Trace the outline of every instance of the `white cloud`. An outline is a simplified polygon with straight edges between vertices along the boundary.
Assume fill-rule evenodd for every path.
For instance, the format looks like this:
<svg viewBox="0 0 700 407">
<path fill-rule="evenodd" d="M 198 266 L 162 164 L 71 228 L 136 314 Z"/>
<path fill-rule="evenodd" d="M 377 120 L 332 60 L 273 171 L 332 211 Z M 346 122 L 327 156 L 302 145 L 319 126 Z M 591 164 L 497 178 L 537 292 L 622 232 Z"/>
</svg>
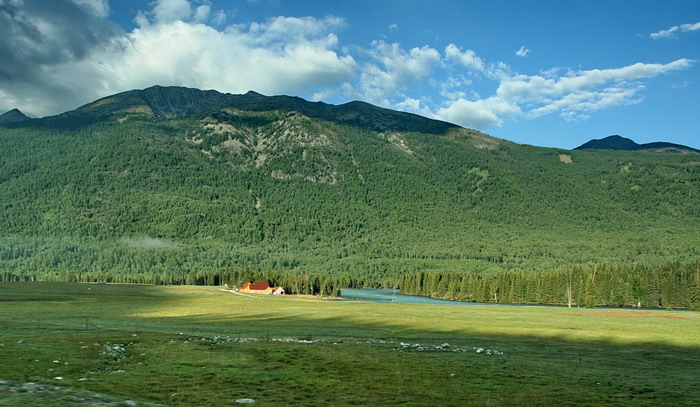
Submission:
<svg viewBox="0 0 700 407">
<path fill-rule="evenodd" d="M 390 31 L 394 31 L 398 29 L 399 28 L 398 24 L 390 24 L 389 27 L 388 27 Z"/>
<path fill-rule="evenodd" d="M 193 20 L 196 22 L 206 22 L 209 18 L 211 11 L 211 6 L 209 5 L 201 5 L 195 9 Z"/>
<path fill-rule="evenodd" d="M 380 40 L 372 42 L 370 49 L 365 51 L 372 61 L 363 65 L 361 69 L 358 87 L 351 95 L 385 107 L 392 106 L 390 98 L 403 97 L 403 93 L 409 85 L 415 84 L 429 76 L 433 71 L 435 67 L 441 65 L 441 57 L 438 51 L 428 46 L 411 48 L 408 52 L 404 50 L 396 43 L 390 44 Z"/>
<path fill-rule="evenodd" d="M 427 117 L 432 118 L 436 118 L 436 115 L 422 102 L 420 100 L 409 97 L 404 99 L 404 100 L 394 104 L 393 108 L 403 111 L 418 114 Z"/>
<path fill-rule="evenodd" d="M 218 26 L 223 25 L 226 21 L 228 17 L 226 13 L 222 10 L 218 10 L 214 15 L 211 20 L 213 24 Z"/>
<path fill-rule="evenodd" d="M 638 63 L 619 68 L 561 72 L 556 68 L 539 75 L 512 74 L 509 67 L 502 63 L 487 66 L 474 52 L 463 52 L 455 46 L 449 46 L 445 53 L 445 61 L 473 70 L 475 66 L 482 67 L 488 78 L 498 83 L 495 94 L 481 99 L 475 92 L 467 92 L 472 82 L 463 77 L 453 74 L 439 84 L 440 95 L 446 99 L 442 106 L 429 109 L 425 103 L 409 98 L 394 104 L 395 107 L 469 127 L 480 129 L 503 125 L 503 121 L 517 117 L 534 118 L 558 113 L 566 120 L 583 120 L 589 117 L 593 112 L 618 106 L 640 103 L 643 98 L 638 94 L 645 88 L 641 81 L 661 75 L 693 66 L 694 60 L 681 59 L 665 64 L 652 64 Z M 482 64 L 475 65 L 473 61 L 478 61 Z"/>
<path fill-rule="evenodd" d="M 432 72 L 433 67 L 440 64 L 440 55 L 438 51 L 428 46 L 419 47 L 415 47 L 406 52 L 396 43 L 390 44 L 380 40 L 372 43 L 373 48 L 370 52 L 373 58 L 378 61 L 390 72 L 394 73 L 399 79 L 418 78 L 422 78 L 428 75 Z"/>
<path fill-rule="evenodd" d="M 456 64 L 460 65 L 474 71 L 484 71 L 485 65 L 482 59 L 476 55 L 474 51 L 469 49 L 463 52 L 459 47 L 454 44 L 449 44 L 446 48 L 445 53 L 447 61 Z"/>
<path fill-rule="evenodd" d="M 561 112 L 561 116 L 568 120 L 580 120 L 589 118 L 591 112 L 605 109 L 617 106 L 640 103 L 642 100 L 636 93 L 644 87 L 640 85 L 637 86 L 628 88 L 612 87 L 597 91 L 584 91 L 568 94 L 543 106 L 536 108 L 529 112 L 529 117 L 534 118 L 557 112 Z"/>
<path fill-rule="evenodd" d="M 536 101 L 549 97 L 555 97 L 601 86 L 611 82 L 631 81 L 653 77 L 676 70 L 685 69 L 693 65 L 694 61 L 687 59 L 680 59 L 667 64 L 650 64 L 638 63 L 621 68 L 603 69 L 596 69 L 584 71 L 572 72 L 565 76 L 557 78 L 547 78 L 540 76 L 517 75 L 502 81 L 497 91 L 498 95 L 508 100 L 523 101 Z"/>
<path fill-rule="evenodd" d="M 90 8 L 100 17 L 107 17 L 109 13 L 109 7 L 108 0 L 71 0 L 76 4 L 80 6 L 85 6 L 86 8 Z"/>
<path fill-rule="evenodd" d="M 679 26 L 674 26 L 666 30 L 661 30 L 657 32 L 649 34 L 652 39 L 671 38 L 675 38 L 675 32 L 679 30 Z"/>
<path fill-rule="evenodd" d="M 251 47 L 270 49 L 280 51 L 294 44 L 303 43 L 312 43 L 321 48 L 328 48 L 335 47 L 338 43 L 338 37 L 332 32 L 344 26 L 344 21 L 336 17 L 327 17 L 321 20 L 311 17 L 274 17 L 262 23 L 254 22 L 248 25 L 229 26 L 223 31 L 233 40 Z"/>
<path fill-rule="evenodd" d="M 152 11 L 155 23 L 160 24 L 166 24 L 178 21 L 187 21 L 192 14 L 192 8 L 190 2 L 187 0 L 157 0 L 157 1 Z"/>
<path fill-rule="evenodd" d="M 495 126 L 501 126 L 505 117 L 512 117 L 520 114 L 520 108 L 516 105 L 508 102 L 496 96 L 485 99 L 473 101 L 462 98 L 451 102 L 448 106 L 438 109 L 435 115 L 439 119 L 460 125 L 468 128 L 483 129 Z"/>
<path fill-rule="evenodd" d="M 536 75 L 532 76 L 518 75 L 502 80 L 497 90 L 497 95 L 507 101 L 518 104 L 534 106 L 528 116 L 537 117 L 559 111 L 571 119 L 573 112 L 590 112 L 615 106 L 638 103 L 640 99 L 636 94 L 644 88 L 638 81 L 692 66 L 693 60 L 680 59 L 667 64 L 650 64 L 638 63 L 621 68 L 599 69 L 571 72 L 564 76 L 556 77 L 552 71 L 548 77 Z"/>
<path fill-rule="evenodd" d="M 525 48 L 525 46 L 521 46 L 516 52 L 515 55 L 518 56 L 522 57 L 526 57 L 530 51 L 529 49 Z"/>
<path fill-rule="evenodd" d="M 456 100 L 462 98 L 467 98 L 468 91 L 473 81 L 460 75 L 456 75 L 454 76 L 449 76 L 446 80 L 439 84 L 439 92 L 442 97 L 448 100 Z M 478 94 L 474 96 L 478 98 Z"/>
<path fill-rule="evenodd" d="M 685 24 L 678 26 L 673 26 L 665 30 L 661 30 L 657 32 L 649 34 L 652 39 L 677 38 L 677 32 L 687 32 L 696 31 L 700 30 L 700 22 L 692 24 Z"/>
<path fill-rule="evenodd" d="M 246 26 L 228 27 L 224 32 L 202 24 L 190 24 L 179 21 L 134 30 L 123 42 L 124 51 L 114 57 L 110 51 L 102 55 L 104 70 L 110 71 L 107 77 L 116 78 L 112 87 L 120 89 L 149 86 L 155 83 L 188 86 L 231 92 L 244 92 L 252 89 L 264 93 L 305 93 L 315 88 L 342 83 L 352 76 L 355 63 L 352 57 L 339 55 L 333 50 L 338 38 L 327 30 L 338 23 L 335 19 L 323 20 L 278 17 L 263 23 L 256 23 Z"/>
<path fill-rule="evenodd" d="M 151 25 L 170 24 L 178 21 L 190 23 L 200 23 L 205 24 L 210 23 L 217 26 L 221 26 L 225 23 L 228 16 L 223 10 L 214 10 L 211 1 L 207 0 L 199 0 L 197 6 L 192 0 L 158 0 L 152 3 L 153 8 L 150 10 L 140 10 L 137 14 L 135 21 L 139 27 L 145 28 Z M 75 0 L 78 1 L 98 1 L 96 0 Z"/>
</svg>

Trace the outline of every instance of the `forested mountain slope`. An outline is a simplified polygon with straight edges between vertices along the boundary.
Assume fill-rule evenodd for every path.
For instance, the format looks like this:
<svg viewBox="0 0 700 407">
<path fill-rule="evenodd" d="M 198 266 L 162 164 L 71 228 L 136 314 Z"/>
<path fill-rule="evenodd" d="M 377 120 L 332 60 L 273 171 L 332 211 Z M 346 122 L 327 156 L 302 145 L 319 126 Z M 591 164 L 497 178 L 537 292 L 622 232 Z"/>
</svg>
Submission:
<svg viewBox="0 0 700 407">
<path fill-rule="evenodd" d="M 110 96 L 62 115 L 0 126 L 0 269 L 4 276 L 107 275 L 183 276 L 240 266 L 351 276 L 355 285 L 397 281 L 400 273 L 416 270 L 476 271 L 550 269 L 573 264 L 694 262 L 700 260 L 700 161 L 696 155 L 661 155 L 641 152 L 588 150 L 569 151 L 519 145 L 446 123 L 357 102 L 336 106 L 284 96 L 267 97 L 251 92 L 240 96 L 193 89 L 157 87 Z"/>
<path fill-rule="evenodd" d="M 23 113 L 17 109 L 13 109 L 0 115 L 0 124 L 11 124 L 26 121 L 31 119 Z"/>
</svg>

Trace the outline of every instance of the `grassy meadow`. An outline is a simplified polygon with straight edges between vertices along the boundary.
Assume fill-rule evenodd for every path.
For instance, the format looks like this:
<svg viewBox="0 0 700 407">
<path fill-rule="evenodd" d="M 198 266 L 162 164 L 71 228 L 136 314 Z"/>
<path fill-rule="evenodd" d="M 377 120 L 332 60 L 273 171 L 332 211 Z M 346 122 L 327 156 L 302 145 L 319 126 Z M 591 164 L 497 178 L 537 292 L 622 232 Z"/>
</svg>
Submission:
<svg viewBox="0 0 700 407">
<path fill-rule="evenodd" d="M 22 383 L 30 382 L 91 391 L 130 400 L 176 406 L 227 406 L 242 398 L 256 399 L 256 405 L 360 406 L 569 405 L 700 405 L 700 395 L 696 388 L 700 370 L 700 312 L 576 309 L 541 307 L 386 304 L 326 300 L 301 296 L 241 296 L 213 287 L 51 283 L 0 283 L 0 380 Z M 50 400 L 22 393 L 3 392 L 0 385 L 0 405 L 82 405 L 76 397 Z"/>
</svg>

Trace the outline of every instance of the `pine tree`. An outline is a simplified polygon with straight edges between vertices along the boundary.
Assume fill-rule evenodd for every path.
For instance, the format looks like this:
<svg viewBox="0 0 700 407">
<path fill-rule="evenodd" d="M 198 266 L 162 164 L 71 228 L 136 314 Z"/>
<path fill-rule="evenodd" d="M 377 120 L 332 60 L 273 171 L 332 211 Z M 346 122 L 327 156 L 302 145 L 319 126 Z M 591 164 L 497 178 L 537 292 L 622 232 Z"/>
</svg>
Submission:
<svg viewBox="0 0 700 407">
<path fill-rule="evenodd" d="M 586 301 L 586 307 L 591 308 L 595 308 L 597 301 L 597 294 L 596 279 L 598 271 L 598 267 L 594 266 L 593 270 L 590 273 L 587 280 L 586 287 L 585 295 Z"/>
<path fill-rule="evenodd" d="M 694 311 L 700 311 L 700 266 L 698 266 L 696 273 L 695 271 L 694 279 L 693 283 L 690 288 L 690 309 Z"/>
</svg>

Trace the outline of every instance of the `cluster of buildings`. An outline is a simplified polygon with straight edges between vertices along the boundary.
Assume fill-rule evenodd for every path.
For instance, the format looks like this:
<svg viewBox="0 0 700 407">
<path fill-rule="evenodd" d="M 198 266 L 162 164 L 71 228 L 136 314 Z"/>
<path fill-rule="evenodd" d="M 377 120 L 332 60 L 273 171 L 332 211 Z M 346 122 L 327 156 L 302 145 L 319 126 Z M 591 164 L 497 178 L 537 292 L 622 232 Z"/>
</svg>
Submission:
<svg viewBox="0 0 700 407">
<path fill-rule="evenodd" d="M 239 287 L 239 292 L 255 294 L 283 295 L 285 294 L 285 288 L 280 286 L 274 287 L 270 286 L 268 282 L 247 282 Z"/>
</svg>

